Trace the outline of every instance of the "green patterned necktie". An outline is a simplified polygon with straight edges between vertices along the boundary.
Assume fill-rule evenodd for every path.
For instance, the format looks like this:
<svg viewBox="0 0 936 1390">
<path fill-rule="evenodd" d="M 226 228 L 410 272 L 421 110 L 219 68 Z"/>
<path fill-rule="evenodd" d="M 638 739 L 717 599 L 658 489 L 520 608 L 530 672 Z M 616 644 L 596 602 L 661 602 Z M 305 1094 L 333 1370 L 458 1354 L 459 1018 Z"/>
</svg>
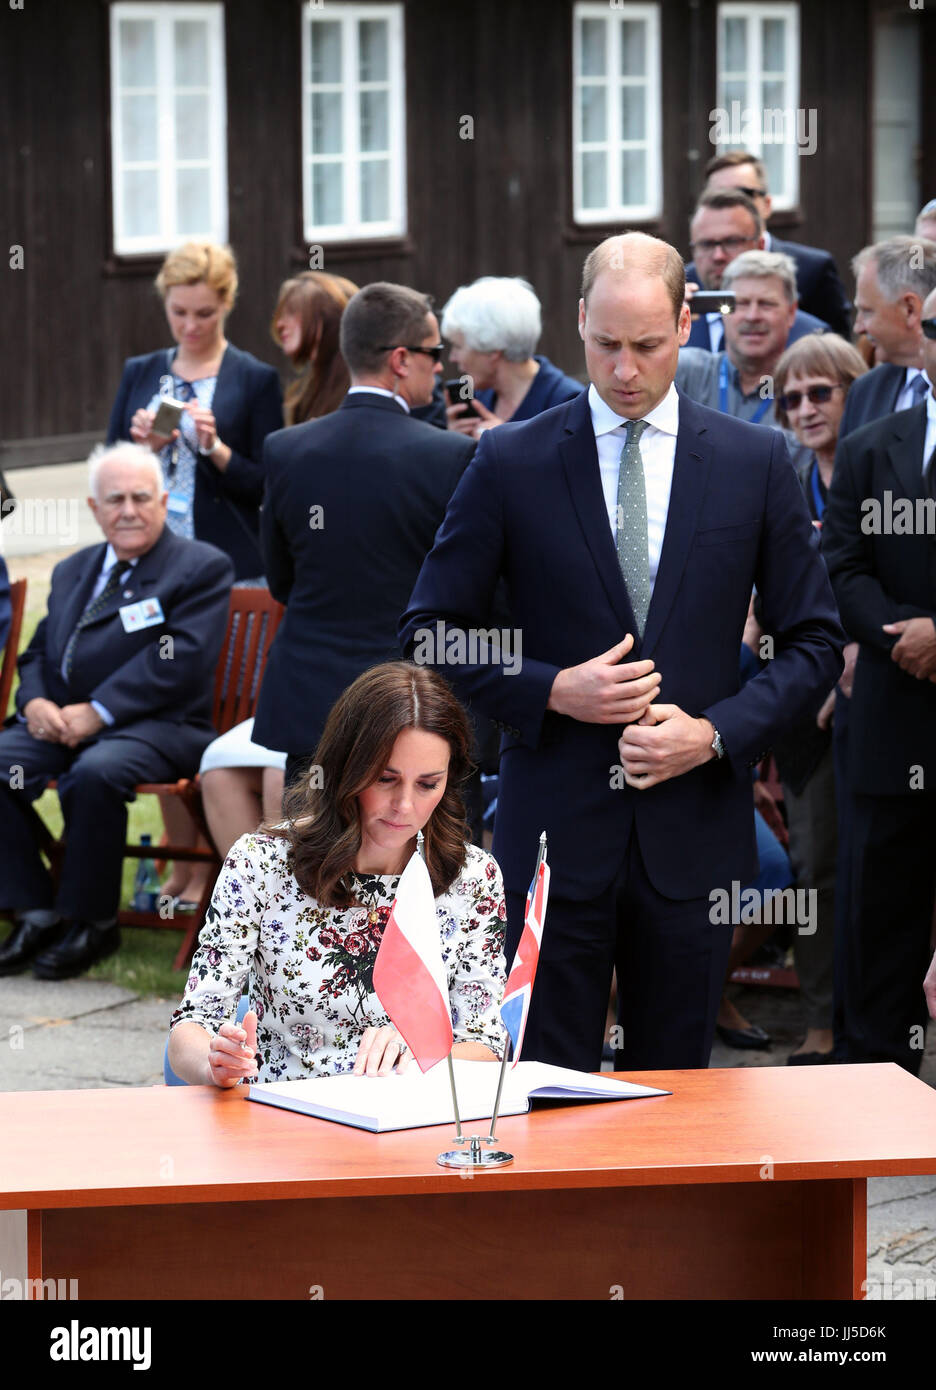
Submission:
<svg viewBox="0 0 936 1390">
<path fill-rule="evenodd" d="M 114 565 L 100 594 L 89 603 L 80 617 L 67 645 L 63 660 L 63 672 L 66 679 L 70 677 L 78 636 L 83 629 L 103 612 L 107 605 L 118 591 L 126 575 L 132 567 L 127 563 L 118 561 Z"/>
<path fill-rule="evenodd" d="M 647 425 L 645 420 L 629 421 L 626 427 L 626 441 L 620 457 L 617 506 L 616 546 L 620 566 L 634 613 L 639 635 L 643 636 L 650 599 L 647 510 L 645 477 L 639 445 L 640 438 Z"/>
</svg>

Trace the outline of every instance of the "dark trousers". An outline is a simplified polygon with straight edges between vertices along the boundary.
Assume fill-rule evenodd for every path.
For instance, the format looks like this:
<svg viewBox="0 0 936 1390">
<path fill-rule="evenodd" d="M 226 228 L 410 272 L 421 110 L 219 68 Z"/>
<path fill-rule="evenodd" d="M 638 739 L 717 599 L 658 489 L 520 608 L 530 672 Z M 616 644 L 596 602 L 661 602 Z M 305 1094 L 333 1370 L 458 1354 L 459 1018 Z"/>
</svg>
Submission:
<svg viewBox="0 0 936 1390">
<path fill-rule="evenodd" d="M 707 1068 L 719 1001 L 724 983 L 733 927 L 711 924 L 709 898 L 675 901 L 659 894 L 648 879 L 635 834 L 631 836 L 624 863 L 610 887 L 595 900 L 572 901 L 550 894 L 522 1057 L 586 1071 L 599 1070 L 613 967 L 617 967 L 619 1036 L 615 1040 L 617 1069 L 627 1071 Z M 508 969 L 522 930 L 525 895 L 507 892 L 507 953 Z"/>
<path fill-rule="evenodd" d="M 127 817 L 126 805 L 138 783 L 173 780 L 179 775 L 177 764 L 151 745 L 121 731 L 73 749 L 33 738 L 22 723 L 0 730 L 0 905 L 19 910 L 54 907 L 63 917 L 93 922 L 114 917 L 118 912 Z M 57 892 L 41 857 L 27 812 L 27 805 L 38 797 L 51 777 L 57 778 L 65 828 L 65 847 L 61 877 Z"/>
<path fill-rule="evenodd" d="M 846 1027 L 846 1000 L 848 965 L 852 927 L 853 841 L 853 799 L 848 768 L 848 736 L 850 699 L 837 690 L 833 728 L 833 752 L 837 822 L 837 862 L 835 888 L 833 1007 L 834 1048 L 837 1059 L 844 1060 L 847 1052 Z"/>
<path fill-rule="evenodd" d="M 796 793 L 784 781 L 783 790 L 789 830 L 789 855 L 798 888 L 815 891 L 817 909 L 814 933 L 797 932 L 794 938 L 794 956 L 800 983 L 801 999 L 807 1029 L 831 1029 L 833 1025 L 833 977 L 837 848 L 837 826 L 833 753 L 830 745 L 802 791 Z"/>
<path fill-rule="evenodd" d="M 922 790 L 903 796 L 855 796 L 853 804 L 853 853 L 852 920 L 848 943 L 845 1009 L 847 1060 L 851 1062 L 894 1061 L 916 1076 L 922 1060 L 927 1011 L 922 985 L 931 957 L 930 936 L 936 886 L 936 792 Z"/>
</svg>

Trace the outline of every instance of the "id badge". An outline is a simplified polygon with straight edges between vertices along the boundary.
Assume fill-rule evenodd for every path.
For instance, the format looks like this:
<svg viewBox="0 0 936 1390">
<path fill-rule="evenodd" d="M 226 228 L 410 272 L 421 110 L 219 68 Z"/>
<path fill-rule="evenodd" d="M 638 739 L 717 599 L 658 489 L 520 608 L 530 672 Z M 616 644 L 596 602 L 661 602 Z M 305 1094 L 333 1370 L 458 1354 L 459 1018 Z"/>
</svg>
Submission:
<svg viewBox="0 0 936 1390">
<path fill-rule="evenodd" d="M 155 597 L 151 597 L 133 604 L 125 605 L 118 610 L 124 630 L 129 633 L 160 624 L 164 621 L 164 616 L 159 599 Z"/>
</svg>

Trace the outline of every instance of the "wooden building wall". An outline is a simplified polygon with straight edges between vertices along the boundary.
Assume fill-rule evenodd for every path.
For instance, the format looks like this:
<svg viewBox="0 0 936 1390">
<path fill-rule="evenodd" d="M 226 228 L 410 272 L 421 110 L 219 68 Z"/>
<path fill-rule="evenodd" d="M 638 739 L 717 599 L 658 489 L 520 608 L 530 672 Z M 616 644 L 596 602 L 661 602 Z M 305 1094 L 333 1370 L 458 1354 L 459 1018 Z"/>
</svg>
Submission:
<svg viewBox="0 0 936 1390">
<path fill-rule="evenodd" d="M 584 370 L 575 316 L 581 262 L 603 232 L 573 226 L 571 197 L 571 0 L 406 0 L 409 234 L 385 245 L 324 246 L 324 268 L 363 283 L 376 278 L 399 280 L 433 293 L 440 305 L 457 285 L 485 273 L 527 275 L 545 307 L 542 349 L 571 374 Z M 3 8 L 0 23 L 0 99 L 7 138 L 0 149 L 6 242 L 24 246 L 25 269 L 7 270 L 0 305 L 0 433 L 7 465 L 81 457 L 88 437 L 103 433 L 124 358 L 170 341 L 152 279 L 159 262 L 117 263 L 109 247 L 108 8 L 104 0 L 27 0 L 19 12 Z M 282 367 L 267 329 L 279 281 L 309 263 L 300 219 L 300 0 L 226 0 L 230 238 L 239 258 L 242 290 L 228 329 L 233 342 Z M 778 233 L 831 248 L 844 273 L 870 222 L 868 82 L 871 0 L 812 0 L 802 5 L 802 104 L 819 111 L 819 148 L 802 162 L 802 207 L 774 222 Z M 714 104 L 716 0 L 663 0 L 664 216 L 648 228 L 685 249 L 688 219 L 708 155 L 709 110 Z M 459 138 L 461 116 L 474 118 L 474 140 Z"/>
</svg>

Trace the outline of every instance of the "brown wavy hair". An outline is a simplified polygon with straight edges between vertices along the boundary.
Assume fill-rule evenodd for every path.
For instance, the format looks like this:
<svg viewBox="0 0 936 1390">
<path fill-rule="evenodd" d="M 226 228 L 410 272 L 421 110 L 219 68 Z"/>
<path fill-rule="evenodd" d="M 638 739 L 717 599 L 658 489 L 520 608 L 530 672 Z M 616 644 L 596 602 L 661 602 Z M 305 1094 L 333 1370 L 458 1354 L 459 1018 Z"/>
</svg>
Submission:
<svg viewBox="0 0 936 1390">
<path fill-rule="evenodd" d="M 274 342 L 281 347 L 276 324 L 283 310 L 295 314 L 300 318 L 302 334 L 299 350 L 289 358 L 300 374 L 287 390 L 284 403 L 284 417 L 287 425 L 297 424 L 329 413 L 338 408 L 347 391 L 350 377 L 339 347 L 339 327 L 344 308 L 359 287 L 346 278 L 317 271 L 306 271 L 282 284 L 271 322 L 271 332 Z"/>
<path fill-rule="evenodd" d="M 424 853 L 435 897 L 447 891 L 465 865 L 469 832 L 460 788 L 471 772 L 472 731 L 467 714 L 442 676 L 426 667 L 400 661 L 374 666 L 355 679 L 332 707 L 312 762 L 317 776 L 302 779 L 287 790 L 284 801 L 287 826 L 264 825 L 264 832 L 288 839 L 290 867 L 302 891 L 323 906 L 345 908 L 356 904 L 347 879 L 362 843 L 358 795 L 384 775 L 398 734 L 412 728 L 440 736 L 449 744 L 450 756 L 446 789 L 424 829 Z"/>
</svg>

